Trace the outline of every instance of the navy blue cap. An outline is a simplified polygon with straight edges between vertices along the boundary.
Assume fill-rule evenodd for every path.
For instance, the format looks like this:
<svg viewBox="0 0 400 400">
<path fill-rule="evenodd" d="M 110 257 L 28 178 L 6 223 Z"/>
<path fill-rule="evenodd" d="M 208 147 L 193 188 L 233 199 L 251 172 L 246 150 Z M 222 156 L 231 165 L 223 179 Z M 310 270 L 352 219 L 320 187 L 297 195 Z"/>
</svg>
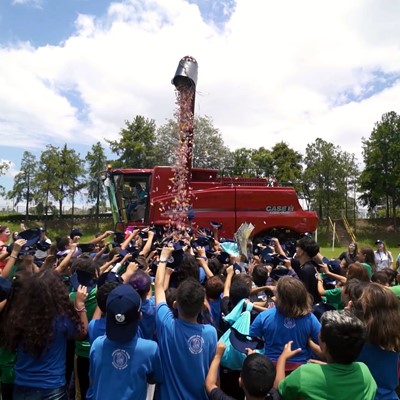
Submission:
<svg viewBox="0 0 400 400">
<path fill-rule="evenodd" d="M 340 262 L 336 260 L 330 260 L 326 257 L 323 257 L 322 260 L 323 263 L 328 265 L 329 270 L 333 273 L 340 275 L 341 273 L 341 271 Z"/>
<path fill-rule="evenodd" d="M 220 264 L 229 264 L 230 260 L 230 256 L 229 253 L 225 252 L 220 252 L 222 253 L 218 254 L 216 258 L 222 263 Z"/>
<path fill-rule="evenodd" d="M 178 267 L 179 267 L 182 262 L 184 253 L 183 250 L 174 250 L 171 255 L 168 259 L 167 262 L 167 266 L 170 268 L 174 269 Z"/>
<path fill-rule="evenodd" d="M 70 280 L 71 284 L 75 290 L 77 290 L 79 285 L 82 285 L 87 287 L 87 292 L 90 293 L 90 292 L 96 285 L 96 283 L 91 273 L 87 271 L 83 270 L 77 269 L 71 276 Z"/>
<path fill-rule="evenodd" d="M 84 236 L 83 235 L 82 231 L 78 228 L 73 228 L 70 233 L 70 238 L 72 239 L 77 236 L 80 237 Z"/>
<path fill-rule="evenodd" d="M 328 303 L 325 303 L 321 302 L 316 304 L 313 306 L 313 313 L 317 318 L 319 321 L 324 312 L 328 311 L 335 310 L 335 307 L 332 305 Z"/>
<path fill-rule="evenodd" d="M 11 281 L 5 278 L 0 276 L 0 302 L 1 302 L 6 299 L 7 299 L 9 293 L 11 289 Z"/>
<path fill-rule="evenodd" d="M 260 256 L 263 262 L 267 264 L 272 263 L 273 263 L 274 259 L 272 252 L 272 250 L 268 247 L 267 247 L 261 251 Z"/>
<path fill-rule="evenodd" d="M 78 247 L 82 253 L 88 253 L 92 252 L 95 248 L 95 244 L 91 243 L 79 243 Z"/>
<path fill-rule="evenodd" d="M 282 276 L 286 276 L 290 274 L 290 270 L 286 268 L 282 267 L 280 268 L 275 268 L 271 271 L 270 276 L 273 280 L 278 281 Z"/>
<path fill-rule="evenodd" d="M 129 341 L 136 335 L 139 323 L 142 301 L 140 296 L 137 291 L 133 289 L 130 285 L 124 284 L 118 286 L 109 293 L 106 305 L 106 335 L 110 340 L 124 343 Z"/>
<path fill-rule="evenodd" d="M 217 228 L 218 230 L 222 228 L 222 224 L 218 222 L 214 221 L 211 221 L 210 224 L 213 228 Z"/>
<path fill-rule="evenodd" d="M 261 339 L 252 337 L 242 334 L 235 329 L 231 327 L 231 332 L 229 338 L 232 346 L 238 351 L 242 353 L 246 353 L 246 348 L 253 350 L 257 349 L 261 349 L 264 347 L 264 343 Z"/>
<path fill-rule="evenodd" d="M 29 229 L 18 233 L 17 239 L 23 239 L 27 241 L 26 243 L 25 243 L 23 248 L 27 248 L 32 246 L 36 244 L 40 241 L 41 232 L 40 229 Z M 23 251 L 22 250 L 21 248 L 21 254 Z"/>
<path fill-rule="evenodd" d="M 99 288 L 104 284 L 107 282 L 118 282 L 119 284 L 123 284 L 123 280 L 120 275 L 117 274 L 111 271 L 99 275 L 101 276 L 97 279 L 97 287 Z"/>
</svg>

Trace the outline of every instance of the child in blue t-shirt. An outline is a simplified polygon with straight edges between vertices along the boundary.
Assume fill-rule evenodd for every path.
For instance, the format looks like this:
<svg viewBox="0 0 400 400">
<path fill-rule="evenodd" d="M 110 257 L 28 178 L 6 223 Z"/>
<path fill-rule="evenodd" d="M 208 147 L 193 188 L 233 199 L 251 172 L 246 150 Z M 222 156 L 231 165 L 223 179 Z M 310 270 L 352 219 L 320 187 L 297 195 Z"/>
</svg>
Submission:
<svg viewBox="0 0 400 400">
<path fill-rule="evenodd" d="M 159 400 L 170 399 L 207 399 L 204 382 L 215 351 L 217 340 L 217 333 L 214 326 L 198 324 L 197 319 L 205 300 L 205 290 L 196 279 L 188 278 L 178 286 L 176 300 L 173 305 L 179 311 L 176 319 L 167 304 L 164 288 L 164 281 L 167 261 L 171 255 L 174 248 L 164 247 L 161 253 L 155 280 L 156 314 L 156 323 L 157 337 L 164 374 L 164 383 L 160 385 Z"/>
</svg>

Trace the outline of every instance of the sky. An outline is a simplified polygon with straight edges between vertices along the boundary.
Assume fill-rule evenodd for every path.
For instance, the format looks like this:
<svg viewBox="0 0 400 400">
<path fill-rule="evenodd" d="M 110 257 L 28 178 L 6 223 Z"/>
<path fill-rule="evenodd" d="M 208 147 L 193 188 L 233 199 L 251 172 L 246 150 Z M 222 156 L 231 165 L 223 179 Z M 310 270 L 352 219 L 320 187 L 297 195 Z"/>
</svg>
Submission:
<svg viewBox="0 0 400 400">
<path fill-rule="evenodd" d="M 385 112 L 394 111 L 399 113 L 400 85 L 400 2 L 396 0 L 217 0 L 133 0 L 117 1 L 93 0 L 0 0 L 0 161 L 8 161 L 12 164 L 6 175 L 0 178 L 1 185 L 11 189 L 13 176 L 18 172 L 23 151 L 28 150 L 38 157 L 48 144 L 62 146 L 66 143 L 84 156 L 93 144 L 100 140 L 108 151 L 105 139 L 116 139 L 120 130 L 138 114 L 153 120 L 160 126 L 173 116 L 175 108 L 175 92 L 171 80 L 182 56 L 194 56 L 199 66 L 195 111 L 197 115 L 210 117 L 229 149 L 271 147 L 282 141 L 303 155 L 307 145 L 319 137 L 355 155 L 362 164 L 362 138 L 368 138 L 374 125 Z"/>
</svg>

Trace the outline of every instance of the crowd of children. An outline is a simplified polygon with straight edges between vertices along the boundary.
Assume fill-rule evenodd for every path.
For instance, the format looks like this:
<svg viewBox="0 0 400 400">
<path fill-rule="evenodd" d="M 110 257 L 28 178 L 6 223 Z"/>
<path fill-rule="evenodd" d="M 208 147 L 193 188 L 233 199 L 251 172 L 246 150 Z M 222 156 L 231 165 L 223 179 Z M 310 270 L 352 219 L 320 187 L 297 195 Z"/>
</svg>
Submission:
<svg viewBox="0 0 400 400">
<path fill-rule="evenodd" d="M 204 399 L 312 399 L 391 400 L 398 399 L 400 332 L 399 288 L 392 256 L 387 254 L 382 241 L 377 241 L 378 251 L 365 247 L 358 249 L 355 243 L 335 261 L 321 256 L 318 244 L 308 235 L 303 235 L 291 246 L 271 237 L 249 244 L 246 252 L 233 240 L 218 240 L 219 224 L 211 223 L 211 228 L 176 230 L 130 227 L 124 232 L 107 231 L 82 244 L 81 229 L 73 229 L 68 236 L 50 239 L 43 228 L 22 229 L 14 236 L 7 227 L 0 226 L 0 379 L 2 400 L 131 399 L 189 400 Z"/>
</svg>

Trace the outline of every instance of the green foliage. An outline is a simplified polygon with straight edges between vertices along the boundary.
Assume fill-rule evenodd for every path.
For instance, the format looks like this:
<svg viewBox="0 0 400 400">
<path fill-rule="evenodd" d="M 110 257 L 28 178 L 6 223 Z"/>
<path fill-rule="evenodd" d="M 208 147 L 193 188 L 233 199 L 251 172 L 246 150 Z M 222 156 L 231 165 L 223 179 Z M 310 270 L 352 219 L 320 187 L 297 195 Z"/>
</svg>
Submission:
<svg viewBox="0 0 400 400">
<path fill-rule="evenodd" d="M 51 198 L 58 202 L 59 206 L 59 214 L 62 215 L 63 211 L 62 209 L 65 199 L 71 199 L 74 204 L 75 195 L 85 186 L 81 180 L 84 173 L 83 162 L 78 153 L 73 149 L 69 149 L 66 144 L 61 149 L 52 145 L 47 145 L 46 150 L 41 153 L 39 167 L 34 182 L 37 187 L 37 191 L 35 196 L 35 200 L 37 204 L 41 203 L 45 214 L 48 214 L 51 202 Z"/>
<path fill-rule="evenodd" d="M 28 151 L 24 151 L 21 162 L 20 172 L 15 176 L 14 180 L 14 184 L 12 190 L 8 192 L 7 197 L 10 199 L 14 200 L 14 205 L 16 205 L 25 199 L 26 205 L 25 215 L 27 218 L 29 211 L 29 204 L 33 201 L 35 194 L 35 189 L 34 180 L 37 170 L 37 161 L 35 155 Z"/>
<path fill-rule="evenodd" d="M 100 211 L 100 206 L 101 202 L 104 202 L 106 198 L 105 193 L 105 189 L 102 181 L 104 173 L 106 166 L 107 160 L 104 149 L 99 141 L 94 145 L 93 145 L 90 152 L 88 152 L 85 159 L 88 165 L 88 175 L 89 177 L 86 181 L 86 185 L 88 192 L 88 199 L 93 202 L 95 202 L 96 212 L 97 217 Z"/>
<path fill-rule="evenodd" d="M 363 138 L 363 155 L 365 166 L 360 178 L 360 186 L 363 192 L 361 199 L 366 206 L 371 210 L 378 205 L 385 205 L 386 209 L 386 217 L 390 216 L 390 208 L 392 208 L 392 215 L 396 215 L 396 208 L 399 204 L 400 200 L 400 117 L 393 111 L 382 115 L 381 121 L 377 122 L 372 131 L 369 139 Z"/>
<path fill-rule="evenodd" d="M 230 163 L 230 151 L 224 144 L 221 134 L 213 125 L 212 118 L 205 116 L 203 117 L 197 116 L 194 119 L 194 133 L 193 156 L 192 161 L 193 167 L 202 168 L 211 168 L 222 169 Z M 158 128 L 155 149 L 157 156 L 157 161 L 158 165 L 175 165 L 177 159 L 177 155 L 179 140 L 178 123 L 170 118 L 167 123 Z"/>
<path fill-rule="evenodd" d="M 273 161 L 274 167 L 274 174 L 278 182 L 291 182 L 293 183 L 301 180 L 302 174 L 302 155 L 289 147 L 285 142 L 281 142 L 274 145 L 271 153 Z"/>
<path fill-rule="evenodd" d="M 5 174 L 10 167 L 10 164 L 8 162 L 4 161 L 0 162 L 0 176 Z M 5 190 L 3 186 L 1 184 L 0 186 L 0 195 L 3 195 Z"/>
<path fill-rule="evenodd" d="M 116 153 L 119 157 L 113 164 L 114 167 L 136 168 L 152 168 L 156 163 L 155 143 L 156 137 L 156 125 L 154 120 L 147 119 L 142 116 L 136 116 L 132 122 L 125 121 L 125 127 L 119 133 L 120 138 L 117 140 L 107 140 L 113 153 Z"/>
<path fill-rule="evenodd" d="M 357 175 L 357 168 L 355 164 L 354 156 L 342 151 L 340 147 L 327 142 L 318 137 L 315 142 L 306 146 L 306 155 L 304 160 L 306 167 L 303 177 L 310 189 L 313 208 L 318 210 L 319 216 L 322 220 L 328 217 L 338 217 L 346 207 L 347 195 L 349 188 L 348 182 L 353 182 Z"/>
</svg>

